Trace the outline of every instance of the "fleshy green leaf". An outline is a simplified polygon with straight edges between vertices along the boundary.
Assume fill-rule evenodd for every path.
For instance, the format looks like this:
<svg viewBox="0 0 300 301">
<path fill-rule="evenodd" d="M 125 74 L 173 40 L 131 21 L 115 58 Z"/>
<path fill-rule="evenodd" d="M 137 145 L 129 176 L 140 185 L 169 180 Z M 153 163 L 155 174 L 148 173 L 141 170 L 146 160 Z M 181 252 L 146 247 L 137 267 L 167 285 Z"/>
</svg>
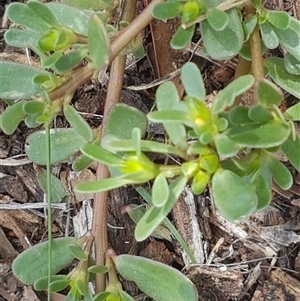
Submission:
<svg viewBox="0 0 300 301">
<path fill-rule="evenodd" d="M 178 28 L 176 32 L 173 36 L 171 40 L 171 46 L 172 48 L 177 50 L 184 49 L 190 42 L 193 36 L 195 28 L 195 25 L 193 25 L 186 29 L 184 29 L 181 27 Z"/>
<path fill-rule="evenodd" d="M 273 58 L 269 58 L 264 61 L 265 65 L 268 69 L 269 73 L 269 75 L 275 82 L 275 83 L 288 92 L 298 98 L 300 98 L 300 80 L 299 76 L 292 74 L 288 73 L 285 68 L 284 61 L 283 59 L 279 58 L 271 57 Z M 300 38 L 299 36 L 299 40 L 300 42 Z M 299 52 L 300 54 L 300 50 L 299 48 Z"/>
<path fill-rule="evenodd" d="M 300 60 L 295 58 L 294 56 L 288 53 L 284 56 L 284 64 L 287 71 L 288 72 L 295 75 L 300 75 Z"/>
<path fill-rule="evenodd" d="M 50 134 L 51 156 L 50 160 L 51 164 L 63 161 L 67 159 L 72 155 L 79 151 L 82 146 L 86 144 L 86 140 L 75 130 L 71 128 L 56 128 L 50 130 Z M 40 165 L 46 165 L 46 144 L 45 131 L 39 131 L 29 135 L 26 140 L 25 151 L 30 160 Z"/>
<path fill-rule="evenodd" d="M 24 103 L 23 108 L 24 113 L 29 114 L 35 114 L 42 113 L 44 111 L 45 107 L 45 103 L 40 101 L 34 100 L 30 101 L 28 101 Z"/>
<path fill-rule="evenodd" d="M 290 24 L 288 28 L 284 30 L 278 28 L 274 26 L 273 27 L 278 37 L 280 42 L 288 52 L 292 54 L 296 59 L 300 60 L 300 21 L 295 18 L 290 17 Z"/>
<path fill-rule="evenodd" d="M 22 3 L 14 2 L 9 5 L 6 11 L 8 18 L 15 23 L 23 26 L 27 29 L 37 32 L 47 32 L 51 26 L 48 22 L 47 22 L 28 6 Z"/>
<path fill-rule="evenodd" d="M 139 221 L 135 229 L 135 237 L 137 241 L 141 241 L 149 237 L 152 233 L 167 216 L 178 199 L 186 184 L 188 179 L 184 176 L 180 176 L 170 184 L 169 189 L 169 195 L 168 199 L 166 203 L 163 207 L 159 208 L 154 206 L 150 207 Z"/>
<path fill-rule="evenodd" d="M 225 110 L 225 108 L 230 106 L 233 104 L 235 97 L 239 96 L 240 95 L 244 92 L 248 90 L 254 83 L 254 77 L 251 75 L 243 75 L 245 76 L 241 76 L 237 79 L 232 82 L 221 91 L 218 93 L 214 100 L 213 106 L 212 108 L 212 112 L 216 114 L 220 113 Z"/>
<path fill-rule="evenodd" d="M 263 22 L 265 23 L 260 24 L 260 30 L 262 38 L 263 41 L 266 47 L 270 49 L 274 49 L 278 47 L 279 45 L 279 39 L 276 33 L 268 22 Z"/>
<path fill-rule="evenodd" d="M 106 266 L 96 265 L 92 265 L 94 266 L 90 266 L 88 269 L 88 272 L 93 273 L 99 273 L 104 274 L 108 272 L 109 270 L 110 269 Z"/>
<path fill-rule="evenodd" d="M 212 190 L 215 204 L 221 215 L 231 222 L 238 222 L 243 220 L 250 216 L 255 210 L 258 204 L 258 200 L 256 194 L 250 186 L 246 185 L 244 181 L 237 175 L 231 171 L 227 170 L 219 169 L 214 175 L 212 179 Z"/>
<path fill-rule="evenodd" d="M 291 21 L 291 18 L 289 14 L 285 11 L 270 10 L 269 12 L 268 21 L 273 25 L 278 28 L 282 30 L 286 30 L 290 25 Z"/>
<path fill-rule="evenodd" d="M 258 148 L 268 148 L 277 146 L 283 143 L 288 137 L 290 133 L 290 130 L 288 126 L 283 124 L 277 123 L 268 123 L 263 125 L 259 124 L 248 124 L 244 126 L 240 127 L 233 128 L 230 132 L 228 136 L 233 140 L 243 147 Z M 272 133 L 272 135 L 269 134 Z"/>
<path fill-rule="evenodd" d="M 141 150 L 144 152 L 153 152 L 165 154 L 175 154 L 181 157 L 184 157 L 184 153 L 181 152 L 180 149 L 169 144 L 160 143 L 155 141 L 146 140 L 142 140 L 141 143 Z M 132 141 L 133 140 L 119 140 L 113 139 L 112 140 L 110 136 L 105 136 L 102 140 L 103 147 L 111 151 L 122 152 L 124 152 L 135 151 L 135 147 Z"/>
<path fill-rule="evenodd" d="M 83 35 L 87 36 L 88 30 L 88 23 L 90 18 L 89 14 L 85 13 L 84 11 L 68 5 L 63 4 L 59 2 L 50 2 L 46 4 L 55 16 L 59 23 L 62 25 L 70 28 L 76 32 Z M 73 21 L 76 20 L 76 22 Z"/>
<path fill-rule="evenodd" d="M 199 69 L 198 68 L 195 63 L 189 62 L 182 67 L 181 72 L 181 79 L 183 83 L 187 95 L 194 97 L 204 102 L 206 94 L 205 89 L 205 88 L 202 76 Z"/>
<path fill-rule="evenodd" d="M 107 298 L 112 295 L 114 295 L 110 292 L 104 291 L 102 292 L 101 292 L 94 297 L 93 300 L 94 301 L 103 301 L 108 300 Z"/>
<path fill-rule="evenodd" d="M 282 146 L 282 149 L 284 153 L 287 157 L 292 165 L 295 167 L 298 172 L 300 172 L 300 151 L 299 153 L 300 145 L 300 137 L 299 139 L 298 135 L 294 141 L 291 137 L 288 138 Z"/>
<path fill-rule="evenodd" d="M 79 114 L 77 110 L 70 105 L 65 105 L 63 109 L 63 112 L 65 117 L 69 123 L 86 141 L 91 142 L 93 139 L 93 133 L 90 127 L 83 117 Z"/>
<path fill-rule="evenodd" d="M 0 122 L 0 126 L 6 135 L 10 135 L 14 133 L 14 132 L 17 128 L 19 124 L 24 118 L 26 115 L 23 111 L 23 106 L 26 101 L 23 100 L 16 103 L 12 105 L 7 107 L 5 111 L 1 114 Z"/>
<path fill-rule="evenodd" d="M 88 157 L 84 155 L 80 155 L 74 160 L 72 165 L 72 169 L 77 172 L 81 171 L 85 168 L 89 166 L 93 161 L 93 160 Z"/>
<path fill-rule="evenodd" d="M 59 25 L 55 17 L 51 11 L 44 3 L 37 1 L 28 1 L 26 4 L 35 14 L 37 16 L 43 20 L 50 25 L 54 27 L 58 27 Z"/>
<path fill-rule="evenodd" d="M 229 59 L 236 55 L 240 50 L 242 46 L 244 41 L 244 37 L 243 30 L 240 19 L 236 9 L 233 9 L 226 11 L 228 18 L 228 23 L 224 30 L 217 31 L 211 26 L 207 20 L 201 21 L 201 32 L 204 44 L 206 50 L 212 58 L 217 59 Z"/>
<path fill-rule="evenodd" d="M 274 105 L 279 106 L 281 102 L 282 102 L 284 98 L 283 94 L 279 88 L 274 84 L 268 80 L 264 78 L 262 78 L 258 80 L 257 87 L 257 94 L 258 102 L 263 105 L 267 107 L 271 107 Z"/>
<path fill-rule="evenodd" d="M 262 123 L 266 123 L 271 121 L 275 118 L 274 117 L 270 111 L 266 108 L 264 106 L 258 105 L 254 105 L 249 108 L 248 115 L 250 119 L 256 122 Z"/>
<path fill-rule="evenodd" d="M 51 179 L 51 183 L 50 192 L 48 191 L 51 197 L 51 203 L 57 203 L 61 202 L 66 195 L 66 192 L 64 187 L 61 182 L 57 177 L 52 174 L 50 174 Z M 45 169 L 38 167 L 37 169 L 36 167 L 37 177 L 38 181 L 41 187 L 44 192 L 47 192 L 47 173 Z"/>
<path fill-rule="evenodd" d="M 117 156 L 103 148 L 97 145 L 89 143 L 86 143 L 81 149 L 82 153 L 84 154 L 91 159 L 95 161 L 97 161 L 110 166 L 117 166 L 123 163 L 123 159 Z"/>
<path fill-rule="evenodd" d="M 156 104 L 159 111 L 167 110 L 171 108 L 179 102 L 179 96 L 175 85 L 170 81 L 164 83 L 160 85 L 156 92 Z M 176 145 L 184 149 L 187 147 L 186 139 L 186 131 L 184 125 L 180 122 L 175 122 L 171 124 L 164 124 L 164 127 L 171 141 Z"/>
<path fill-rule="evenodd" d="M 240 149 L 240 146 L 226 135 L 222 133 L 222 134 L 217 135 L 214 139 L 214 140 L 218 154 L 223 159 L 232 157 L 236 155 Z"/>
<path fill-rule="evenodd" d="M 110 134 L 122 139 L 131 139 L 132 129 L 136 127 L 140 129 L 142 137 L 145 133 L 147 128 L 148 122 L 147 124 L 147 119 L 144 113 L 137 109 L 131 106 L 124 104 L 117 104 L 111 108 L 108 114 L 105 126 L 105 135 Z"/>
<path fill-rule="evenodd" d="M 207 19 L 208 22 L 213 29 L 217 31 L 221 31 L 225 29 L 228 23 L 228 15 L 224 11 L 214 8 L 209 8 L 207 11 L 206 15 Z"/>
<path fill-rule="evenodd" d="M 166 2 L 164 3 L 160 3 L 155 5 L 152 11 L 154 18 L 159 19 L 165 20 L 166 19 L 172 19 L 179 15 L 181 13 L 183 6 L 183 5 L 178 2 Z"/>
<path fill-rule="evenodd" d="M 85 261 L 89 258 L 87 256 L 82 249 L 78 244 L 76 244 L 72 243 L 68 245 L 68 248 L 71 253 L 72 253 L 75 258 L 81 261 Z"/>
<path fill-rule="evenodd" d="M 117 271 L 125 278 L 130 281 L 134 281 L 141 290 L 147 295 L 157 301 L 198 301 L 198 296 L 197 291 L 193 283 L 179 271 L 169 266 L 153 260 L 139 256 L 128 255 L 120 255 L 113 258 Z"/>
<path fill-rule="evenodd" d="M 169 195 L 169 188 L 168 183 L 166 179 L 163 174 L 159 174 L 155 179 L 153 183 L 152 190 L 152 202 L 155 207 L 160 207 L 164 206 L 168 199 Z"/>
<path fill-rule="evenodd" d="M 50 283 L 49 288 L 50 292 L 57 292 L 61 291 L 67 287 L 68 287 L 71 281 L 68 279 L 63 279 L 61 280 L 57 280 Z"/>
<path fill-rule="evenodd" d="M 295 121 L 299 121 L 300 119 L 300 102 L 296 103 L 298 104 L 292 105 L 294 106 L 288 108 L 285 112 L 284 115 L 286 118 L 286 119 Z"/>
<path fill-rule="evenodd" d="M 103 23 L 95 13 L 90 19 L 88 25 L 88 47 L 90 56 L 96 69 L 99 70 L 108 64 L 109 62 L 110 41 L 105 27 Z"/>
<path fill-rule="evenodd" d="M 280 187 L 285 190 L 289 189 L 292 186 L 293 182 L 293 178 L 290 172 L 284 164 L 276 159 L 272 157 L 270 157 L 268 161 L 268 166 L 274 180 L 278 185 Z"/>
<path fill-rule="evenodd" d="M 62 0 L 63 3 L 76 7 L 82 10 L 90 10 L 99 11 L 106 10 L 111 8 L 111 9 L 115 7 L 115 1 L 111 0 L 88 0 L 90 1 L 82 0 Z"/>
<path fill-rule="evenodd" d="M 38 41 L 42 34 L 34 32 L 17 28 L 11 28 L 7 30 L 6 29 L 4 36 L 6 43 L 14 47 L 19 47 L 23 48 L 27 47 L 31 48 L 33 44 L 34 45 L 37 45 Z"/>
<path fill-rule="evenodd" d="M 245 37 L 244 40 L 247 41 L 255 28 L 255 27 L 257 23 L 257 18 L 258 17 L 254 16 L 246 20 L 242 23 L 243 28 Z"/>
<path fill-rule="evenodd" d="M 0 61 L 1 78 L 0 93 L 0 98 L 7 99 L 22 99 L 28 98 L 41 92 L 43 90 L 38 86 L 33 84 L 32 80 L 34 76 L 41 75 L 49 75 L 45 70 L 27 65 L 20 64 L 7 61 Z M 15 85 L 17 81 L 18 85 Z"/>
<path fill-rule="evenodd" d="M 39 278 L 34 284 L 34 289 L 38 291 L 47 290 L 48 288 L 48 276 L 46 276 Z M 58 280 L 67 280 L 67 275 L 51 275 L 51 282 L 57 281 Z"/>
<path fill-rule="evenodd" d="M 12 270 L 15 276 L 22 282 L 27 285 L 32 285 L 39 279 L 48 275 L 48 246 L 49 242 L 47 241 L 35 245 L 21 253 L 12 263 Z M 67 246 L 71 243 L 76 243 L 78 238 L 70 237 L 64 237 L 62 238 L 57 238 L 52 240 L 52 255 L 54 259 L 51 266 L 51 273 L 55 274 L 61 270 L 65 266 L 72 261 L 74 257 L 72 253 L 69 252 Z"/>
<path fill-rule="evenodd" d="M 258 210 L 262 210 L 269 206 L 270 203 L 272 198 L 271 189 L 271 177 L 270 172 L 268 168 L 265 163 L 261 165 L 261 166 L 255 173 L 252 179 L 252 184 L 254 185 L 254 189 L 257 195 L 258 199 L 258 204 L 256 209 Z"/>
<path fill-rule="evenodd" d="M 100 180 L 85 182 L 80 183 L 76 185 L 75 190 L 76 191 L 80 193 L 94 193 L 112 190 L 126 185 L 135 183 L 135 181 L 131 179 L 121 178 L 122 177 L 117 177 L 115 178 L 109 178 Z M 137 179 L 136 183 L 139 183 Z"/>
<path fill-rule="evenodd" d="M 55 70 L 59 73 L 64 73 L 70 70 L 76 66 L 85 56 L 86 55 L 86 51 L 81 49 L 77 50 L 75 50 L 66 54 L 65 54 L 58 59 L 55 64 Z"/>
<path fill-rule="evenodd" d="M 237 125 L 249 123 L 250 123 L 254 122 L 249 118 L 248 114 L 249 110 L 249 107 L 244 106 L 240 105 L 241 106 L 236 106 L 231 109 L 229 115 L 229 120 L 231 124 Z"/>
</svg>

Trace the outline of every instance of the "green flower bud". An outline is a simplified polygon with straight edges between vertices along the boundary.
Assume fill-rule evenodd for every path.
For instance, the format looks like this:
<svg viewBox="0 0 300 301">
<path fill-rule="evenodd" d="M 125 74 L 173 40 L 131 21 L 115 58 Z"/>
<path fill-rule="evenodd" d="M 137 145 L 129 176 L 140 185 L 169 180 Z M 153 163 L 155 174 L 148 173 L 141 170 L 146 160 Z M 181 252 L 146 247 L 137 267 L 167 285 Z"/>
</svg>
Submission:
<svg viewBox="0 0 300 301">
<path fill-rule="evenodd" d="M 142 154 L 138 157 L 137 154 L 133 152 L 130 152 L 125 154 L 123 163 L 117 169 L 123 174 L 139 174 L 139 179 L 142 183 L 143 182 L 150 180 L 154 178 L 158 175 L 159 171 L 159 167 L 149 159 L 146 155 Z"/>
<path fill-rule="evenodd" d="M 184 162 L 181 166 L 183 174 L 190 178 L 190 177 L 194 176 L 199 169 L 199 165 L 198 162 Z"/>
<path fill-rule="evenodd" d="M 69 48 L 70 46 L 78 41 L 78 39 L 75 33 L 70 29 L 66 27 L 62 27 L 58 28 L 51 28 L 49 32 L 45 35 L 39 39 L 38 43 L 41 50 L 46 51 L 56 51 Z"/>
<path fill-rule="evenodd" d="M 188 1 L 188 2 L 184 4 L 181 19 L 182 23 L 186 23 L 194 21 L 198 16 L 200 11 L 199 5 L 194 1 Z"/>
<path fill-rule="evenodd" d="M 206 171 L 209 174 L 213 174 L 216 170 L 219 164 L 219 159 L 217 155 L 213 154 L 209 154 L 209 155 L 202 156 L 199 162 L 199 165 L 201 169 Z"/>
<path fill-rule="evenodd" d="M 200 169 L 193 179 L 191 187 L 194 194 L 198 195 L 202 193 L 205 189 L 210 179 L 210 176 L 205 172 L 201 170 Z"/>
</svg>

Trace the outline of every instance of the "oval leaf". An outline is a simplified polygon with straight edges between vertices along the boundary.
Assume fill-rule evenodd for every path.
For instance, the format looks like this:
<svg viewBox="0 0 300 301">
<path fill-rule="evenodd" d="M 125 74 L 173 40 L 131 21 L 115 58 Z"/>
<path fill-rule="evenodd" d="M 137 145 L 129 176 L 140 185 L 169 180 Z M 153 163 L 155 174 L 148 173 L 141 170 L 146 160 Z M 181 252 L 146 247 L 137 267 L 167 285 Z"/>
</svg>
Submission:
<svg viewBox="0 0 300 301">
<path fill-rule="evenodd" d="M 284 96 L 281 90 L 274 84 L 268 80 L 264 78 L 262 78 L 258 80 L 257 85 L 257 94 L 258 102 L 263 105 L 270 108 L 274 105 L 279 106 L 282 101 L 283 101 L 284 97 Z"/>
<path fill-rule="evenodd" d="M 116 104 L 109 110 L 105 126 L 105 135 L 111 134 L 119 138 L 124 139 L 130 139 L 132 132 L 133 128 L 139 128 L 141 131 L 141 136 L 144 136 L 148 125 L 146 117 L 144 113 L 137 109 L 131 106 L 124 104 Z"/>
<path fill-rule="evenodd" d="M 156 104 L 159 111 L 167 110 L 175 105 L 180 102 L 178 93 L 176 87 L 173 82 L 169 81 L 164 83 L 160 85 L 156 92 Z M 184 149 L 187 147 L 186 139 L 186 131 L 184 125 L 180 122 L 175 122 L 171 124 L 164 124 L 164 127 L 168 135 L 170 140 L 176 145 Z"/>
<path fill-rule="evenodd" d="M 181 27 L 178 28 L 176 32 L 173 36 L 171 40 L 171 46 L 172 48 L 177 50 L 184 49 L 190 42 L 193 36 L 195 28 L 195 25 L 193 25 L 186 29 L 184 29 Z"/>
<path fill-rule="evenodd" d="M 58 128 L 50 130 L 50 134 L 51 156 L 50 160 L 51 164 L 63 161 L 67 159 L 72 155 L 79 151 L 82 146 L 86 144 L 86 140 L 75 130 L 71 128 Z M 26 142 L 25 151 L 30 160 L 39 165 L 46 165 L 46 142 L 45 131 L 38 131 L 28 136 Z"/>
<path fill-rule="evenodd" d="M 36 32 L 46 32 L 50 29 L 51 25 L 47 22 L 28 6 L 22 3 L 14 2 L 9 5 L 6 11 L 8 18 L 15 23 L 22 25 L 27 29 L 29 29 Z"/>
<path fill-rule="evenodd" d="M 207 20 L 201 21 L 201 32 L 205 48 L 207 52 L 212 58 L 217 59 L 223 59 L 221 60 L 229 59 L 236 55 L 240 50 L 243 44 L 244 40 L 244 36 L 243 29 L 241 23 L 240 18 L 236 9 L 232 9 L 225 12 L 228 16 L 228 23 L 226 27 L 222 30 L 217 31 L 211 26 Z"/>
<path fill-rule="evenodd" d="M 81 261 L 85 261 L 89 258 L 87 256 L 79 245 L 74 243 L 72 243 L 68 245 L 68 248 L 71 253 L 72 253 L 75 258 Z"/>
<path fill-rule="evenodd" d="M 184 176 L 180 176 L 170 184 L 169 189 L 169 196 L 167 201 L 163 207 L 159 208 L 154 206 L 150 207 L 139 221 L 135 229 L 135 237 L 138 242 L 144 240 L 151 235 L 154 231 L 167 216 L 171 210 L 178 199 L 186 184 L 188 179 Z"/>
<path fill-rule="evenodd" d="M 23 111 L 23 106 L 26 101 L 20 101 L 8 107 L 7 107 L 0 117 L 0 126 L 5 134 L 10 135 L 14 133 L 14 132 L 17 128 L 19 124 L 24 118 L 26 115 Z"/>
<path fill-rule="evenodd" d="M 287 157 L 292 165 L 296 168 L 296 169 L 300 174 L 300 151 L 299 153 L 300 145 L 300 137 L 299 139 L 298 135 L 294 141 L 291 137 L 288 138 L 282 146 L 282 149 L 284 153 Z"/>
<path fill-rule="evenodd" d="M 174 3 L 170 2 L 165 2 L 167 3 L 159 3 L 155 5 L 152 11 L 154 18 L 159 19 L 164 19 L 162 20 L 170 19 L 174 18 L 180 14 L 182 10 L 182 4 L 175 2 Z"/>
<path fill-rule="evenodd" d="M 230 131 L 228 136 L 233 140 L 243 147 L 260 148 L 268 148 L 277 146 L 283 143 L 288 137 L 290 133 L 290 128 L 286 125 L 278 123 L 268 123 L 263 125 L 259 124 L 248 124 L 244 126 L 240 127 L 235 127 Z M 272 135 L 269 134 L 272 133 Z"/>
<path fill-rule="evenodd" d="M 269 58 L 264 61 L 265 65 L 268 69 L 269 73 L 268 74 L 275 82 L 275 83 L 288 92 L 298 98 L 300 98 L 300 91 L 299 87 L 300 85 L 300 81 L 299 76 L 292 74 L 288 73 L 285 68 L 284 60 L 280 58 L 271 57 L 273 58 Z"/>
<path fill-rule="evenodd" d="M 272 157 L 270 157 L 268 161 L 268 166 L 274 180 L 278 185 L 280 187 L 285 190 L 289 189 L 292 186 L 293 182 L 293 178 L 290 172 L 284 164 L 276 159 Z"/>
<path fill-rule="evenodd" d="M 117 270 L 123 277 L 130 281 L 134 281 L 141 290 L 156 301 L 198 301 L 198 296 L 197 291 L 193 283 L 179 271 L 169 266 L 156 261 L 138 256 L 128 255 L 120 255 L 113 258 Z"/>
<path fill-rule="evenodd" d="M 88 30 L 88 24 L 90 17 L 90 15 L 83 11 L 74 7 L 57 2 L 52 1 L 46 4 L 47 6 L 52 12 L 55 16 L 59 23 L 62 25 L 70 28 L 76 32 L 83 35 L 87 36 Z M 76 20 L 76 22 L 73 21 Z"/>
<path fill-rule="evenodd" d="M 270 111 L 266 108 L 264 106 L 258 105 L 254 105 L 249 108 L 248 115 L 250 119 L 256 122 L 262 123 L 266 123 L 271 121 L 275 118 L 274 117 Z"/>
<path fill-rule="evenodd" d="M 300 60 L 296 59 L 295 57 L 288 53 L 284 56 L 284 64 L 287 71 L 292 74 L 300 76 Z"/>
<path fill-rule="evenodd" d="M 58 27 L 59 25 L 54 15 L 51 11 L 44 3 L 37 1 L 28 1 L 26 4 L 35 14 L 36 15 L 50 25 L 54 27 Z"/>
<path fill-rule="evenodd" d="M 1 78 L 0 93 L 0 98 L 7 99 L 22 99 L 28 98 L 43 91 L 39 86 L 33 84 L 33 77 L 39 75 L 48 75 L 49 73 L 44 70 L 39 68 L 26 65 L 19 64 L 7 61 L 0 61 Z M 19 84 L 16 86 L 16 82 Z"/>
<path fill-rule="evenodd" d="M 105 27 L 103 23 L 95 13 L 90 19 L 88 25 L 88 47 L 90 56 L 95 66 L 96 70 L 99 70 L 108 64 L 109 62 L 110 41 Z"/>
<path fill-rule="evenodd" d="M 64 114 L 66 118 L 69 123 L 86 141 L 91 142 L 93 139 L 93 133 L 90 127 L 83 117 L 79 114 L 77 110 L 70 105 L 65 105 L 63 109 Z"/>
<path fill-rule="evenodd" d="M 48 275 L 48 246 L 49 242 L 47 241 L 35 245 L 21 253 L 12 263 L 12 270 L 15 276 L 26 285 L 32 285 L 39 279 Z M 73 253 L 69 252 L 67 246 L 71 243 L 76 243 L 78 238 L 70 237 L 65 237 L 61 238 L 57 238 L 52 240 L 52 255 L 54 259 L 51 266 L 51 273 L 55 274 L 74 259 Z"/>
<path fill-rule="evenodd" d="M 300 60 L 300 29 L 299 31 L 300 25 L 300 21 L 295 18 L 290 18 L 290 23 L 288 28 L 283 30 L 276 27 L 277 26 L 272 26 L 275 31 L 278 37 L 280 42 L 288 52 L 292 54 L 296 59 Z"/>
<path fill-rule="evenodd" d="M 260 30 L 262 38 L 263 41 L 266 47 L 270 49 L 274 49 L 278 47 L 279 45 L 279 41 L 278 37 L 276 33 L 268 22 L 263 22 L 265 23 L 260 24 Z"/>
<path fill-rule="evenodd" d="M 204 101 L 206 95 L 205 88 L 202 76 L 200 71 L 196 64 L 191 62 L 187 62 L 182 68 L 181 71 L 181 79 L 183 83 L 187 95 L 194 97 L 202 101 Z"/>
<path fill-rule="evenodd" d="M 221 31 L 225 29 L 228 23 L 228 16 L 225 12 L 215 8 L 209 8 L 206 14 L 207 20 L 210 25 L 213 29 L 217 31 Z"/>
<path fill-rule="evenodd" d="M 159 174 L 155 179 L 153 183 L 152 192 L 152 202 L 155 207 L 160 207 L 164 206 L 168 199 L 169 195 L 169 190 L 168 183 L 166 179 L 163 174 Z"/>
<path fill-rule="evenodd" d="M 218 93 L 214 100 L 213 106 L 212 108 L 212 112 L 216 114 L 220 113 L 224 111 L 226 107 L 229 107 L 233 105 L 235 97 L 239 96 L 240 95 L 249 89 L 254 83 L 254 77 L 251 75 L 244 75 L 235 80 L 228 85 L 221 91 Z"/>
<path fill-rule="evenodd" d="M 118 166 L 122 164 L 124 160 L 105 149 L 104 149 L 98 145 L 88 143 L 81 148 L 82 153 L 91 159 L 102 163 L 109 166 Z"/>
<path fill-rule="evenodd" d="M 257 206 L 258 202 L 257 196 L 250 186 L 246 185 L 244 181 L 232 171 L 228 170 L 219 169 L 214 175 L 212 179 L 212 190 L 215 204 L 217 208 L 220 212 L 222 216 L 231 222 L 238 222 L 243 220 L 250 216 L 255 210 Z"/>
<path fill-rule="evenodd" d="M 287 29 L 290 25 L 291 21 L 291 18 L 289 14 L 285 11 L 270 10 L 269 12 L 268 21 L 273 25 L 278 28 L 283 30 Z"/>
</svg>

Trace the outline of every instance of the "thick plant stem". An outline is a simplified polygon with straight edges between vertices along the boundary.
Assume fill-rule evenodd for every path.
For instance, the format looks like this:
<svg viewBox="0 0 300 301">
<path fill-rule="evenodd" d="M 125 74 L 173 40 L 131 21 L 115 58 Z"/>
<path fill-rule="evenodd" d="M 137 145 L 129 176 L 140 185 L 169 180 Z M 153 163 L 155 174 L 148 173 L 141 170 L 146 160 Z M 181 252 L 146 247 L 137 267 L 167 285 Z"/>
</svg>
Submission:
<svg viewBox="0 0 300 301">
<path fill-rule="evenodd" d="M 256 90 L 257 83 L 259 79 L 264 77 L 263 57 L 262 56 L 261 42 L 259 30 L 259 26 L 257 24 L 249 39 L 250 48 L 251 52 L 251 62 L 253 75 L 255 79 L 254 94 L 254 103 L 257 103 Z M 252 4 L 248 3 L 245 7 L 247 15 L 248 19 L 249 18 L 254 15 L 255 15 L 256 11 L 254 6 Z"/>
<path fill-rule="evenodd" d="M 103 192 L 95 194 L 94 203 L 94 216 L 92 230 L 92 234 L 94 238 L 95 254 L 96 265 L 105 265 L 105 254 L 108 248 L 107 221 L 107 204 L 108 192 Z M 115 57 L 112 63 L 110 71 L 110 77 L 107 92 L 106 100 L 103 115 L 101 133 L 101 137 L 103 137 L 105 133 L 105 125 L 108 112 L 112 106 L 119 102 L 123 83 L 124 69 L 125 71 L 126 55 Z M 134 18 L 136 5 L 136 1 L 132 0 L 126 0 L 124 4 L 123 11 L 122 20 L 129 22 Z M 104 274 L 97 273 L 95 282 L 96 286 L 96 293 L 98 293 L 105 290 L 106 284 L 106 275 Z M 108 168 L 104 165 L 98 162 L 96 174 L 97 179 L 109 178 L 109 173 Z"/>
<path fill-rule="evenodd" d="M 238 57 L 238 61 L 234 76 L 234 80 L 240 77 L 249 73 L 251 66 L 251 62 L 247 60 L 246 60 L 240 56 Z M 228 111 L 232 108 L 239 105 L 241 101 L 241 95 L 240 95 L 235 98 L 233 105 L 225 109 Z"/>
</svg>

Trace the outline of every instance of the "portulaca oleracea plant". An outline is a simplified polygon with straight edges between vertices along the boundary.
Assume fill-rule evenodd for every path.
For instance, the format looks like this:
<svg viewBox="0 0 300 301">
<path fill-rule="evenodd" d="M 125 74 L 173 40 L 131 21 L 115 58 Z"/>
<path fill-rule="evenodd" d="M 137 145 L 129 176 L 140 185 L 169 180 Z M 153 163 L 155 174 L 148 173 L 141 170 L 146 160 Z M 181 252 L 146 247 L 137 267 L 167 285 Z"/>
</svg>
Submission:
<svg viewBox="0 0 300 301">
<path fill-rule="evenodd" d="M 300 121 L 300 102 L 282 112 L 280 106 L 284 99 L 282 89 L 300 99 L 300 21 L 283 12 L 265 9 L 260 0 L 167 0 L 155 0 L 131 23 L 119 31 L 109 23 L 112 13 L 117 6 L 116 1 L 103 0 L 100 7 L 85 10 L 83 1 L 66 1 L 75 7 L 55 2 L 45 3 L 30 0 L 24 4 L 15 2 L 9 5 L 6 11 L 8 18 L 18 26 L 5 31 L 5 42 L 12 46 L 31 49 L 40 59 L 40 68 L 6 61 L 0 61 L 1 78 L 0 97 L 7 102 L 7 108 L 1 115 L 1 130 L 8 135 L 12 135 L 22 120 L 29 128 L 44 127 L 27 137 L 25 153 L 36 165 L 47 165 L 48 224 L 51 229 L 51 202 L 55 201 L 50 184 L 59 186 L 50 173 L 50 166 L 74 156 L 73 170 L 80 171 L 96 161 L 109 167 L 111 177 L 80 183 L 75 188 L 77 192 L 95 194 L 128 185 L 152 184 L 147 207 L 138 218 L 131 215 L 136 222 L 135 237 L 139 242 L 152 235 L 161 224 L 166 225 L 189 255 L 191 262 L 195 263 L 193 256 L 179 234 L 167 218 L 185 187 L 189 185 L 194 195 L 202 194 L 210 185 L 214 204 L 221 215 L 231 222 L 241 222 L 254 212 L 269 207 L 273 180 L 282 189 L 289 189 L 294 181 L 291 172 L 276 156 L 279 151 L 287 157 L 292 167 L 300 172 L 300 139 L 296 132 L 294 121 Z M 186 92 L 182 99 L 171 81 L 165 82 L 158 87 L 155 98 L 155 109 L 146 115 L 138 110 L 127 105 L 117 104 L 110 108 L 101 131 L 91 128 L 71 104 L 76 89 L 108 66 L 120 54 L 137 51 L 141 46 L 137 41 L 138 32 L 151 21 L 152 15 L 158 19 L 180 18 L 182 24 L 172 38 L 171 45 L 174 49 L 185 49 L 190 43 L 196 29 L 200 31 L 203 42 L 202 55 L 218 60 L 226 60 L 239 55 L 235 79 L 216 95 L 211 106 L 206 105 L 206 91 L 202 76 L 196 64 L 188 61 L 181 69 L 181 79 Z M 124 291 L 116 273 L 135 282 L 142 291 L 157 301 L 198 301 L 196 288 L 187 277 L 173 268 L 141 257 L 129 255 L 117 255 L 110 248 L 102 255 L 103 262 L 92 262 L 91 253 L 94 237 L 89 232 L 82 238 L 69 237 L 53 239 L 49 230 L 49 240 L 36 245 L 20 254 L 13 263 L 13 272 L 25 285 L 34 285 L 35 289 L 56 292 L 71 287 L 65 300 L 122 301 L 135 300 Z M 165 143 L 145 138 L 149 123 L 163 124 L 166 135 Z M 264 52 L 280 45 L 285 49 L 284 58 L 263 57 Z M 52 122 L 61 111 L 71 128 L 52 128 Z M 97 287 L 94 295 L 87 284 L 99 275 L 109 281 Z M 56 274 L 76 257 L 79 262 L 68 275 Z M 240 104 L 240 97 L 251 89 L 253 93 L 252 105 L 247 106 Z M 167 164 L 151 160 L 151 153 L 177 159 Z"/>
</svg>

